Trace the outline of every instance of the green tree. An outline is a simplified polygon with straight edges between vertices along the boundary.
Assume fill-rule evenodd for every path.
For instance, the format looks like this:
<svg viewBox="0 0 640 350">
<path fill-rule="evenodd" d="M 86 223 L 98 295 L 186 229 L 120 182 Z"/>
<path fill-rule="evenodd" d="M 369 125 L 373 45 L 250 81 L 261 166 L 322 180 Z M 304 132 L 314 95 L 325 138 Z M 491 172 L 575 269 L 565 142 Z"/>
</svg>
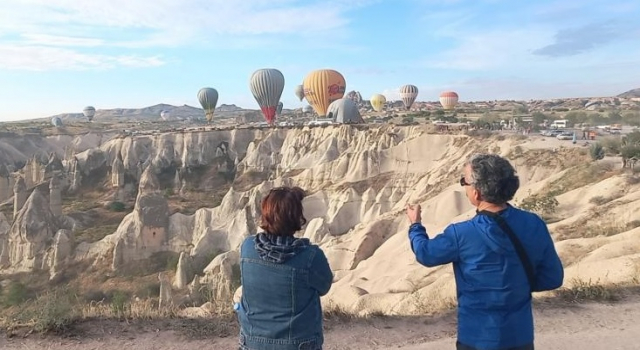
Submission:
<svg viewBox="0 0 640 350">
<path fill-rule="evenodd" d="M 590 150 L 590 155 L 593 160 L 598 160 L 603 159 L 605 155 L 605 151 L 603 147 L 600 143 L 596 143 L 591 145 Z"/>
<path fill-rule="evenodd" d="M 574 124 L 584 123 L 587 121 L 588 117 L 585 111 L 571 111 L 565 115 L 565 117 L 570 125 L 571 126 L 576 125 Z"/>
<path fill-rule="evenodd" d="M 640 113 L 636 112 L 626 112 L 622 117 L 624 125 L 625 124 L 627 124 L 633 126 L 640 126 Z"/>
<path fill-rule="evenodd" d="M 549 119 L 544 113 L 540 112 L 535 112 L 532 114 L 533 120 L 533 122 L 536 124 L 540 124 L 544 122 L 545 120 Z"/>
<path fill-rule="evenodd" d="M 619 111 L 609 111 L 608 114 L 608 118 L 610 122 L 618 122 L 622 121 L 622 116 Z"/>
</svg>

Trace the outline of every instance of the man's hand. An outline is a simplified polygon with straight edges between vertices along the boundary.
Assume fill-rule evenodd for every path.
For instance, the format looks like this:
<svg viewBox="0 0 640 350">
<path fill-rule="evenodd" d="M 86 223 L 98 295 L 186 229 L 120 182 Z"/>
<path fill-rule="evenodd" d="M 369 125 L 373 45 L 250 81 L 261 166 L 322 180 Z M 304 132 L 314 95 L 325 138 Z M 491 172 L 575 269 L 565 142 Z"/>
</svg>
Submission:
<svg viewBox="0 0 640 350">
<path fill-rule="evenodd" d="M 408 218 L 411 223 L 412 224 L 421 222 L 421 206 L 418 204 L 414 205 L 410 205 L 408 204 L 406 209 L 406 213 Z"/>
</svg>

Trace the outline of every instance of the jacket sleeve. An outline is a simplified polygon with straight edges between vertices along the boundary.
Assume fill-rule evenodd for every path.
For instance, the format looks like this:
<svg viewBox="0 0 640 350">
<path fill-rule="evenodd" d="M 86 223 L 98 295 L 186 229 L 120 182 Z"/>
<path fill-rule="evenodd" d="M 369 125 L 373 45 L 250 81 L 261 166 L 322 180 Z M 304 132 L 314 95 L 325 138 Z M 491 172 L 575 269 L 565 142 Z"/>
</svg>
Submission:
<svg viewBox="0 0 640 350">
<path fill-rule="evenodd" d="M 441 265 L 457 261 L 459 256 L 459 251 L 457 235 L 454 226 L 450 225 L 442 233 L 431 239 L 427 236 L 425 227 L 419 223 L 415 223 L 410 226 L 409 233 L 411 248 L 415 255 L 418 262 L 423 265 L 430 267 Z"/>
<path fill-rule="evenodd" d="M 323 251 L 318 247 L 315 255 L 312 262 L 311 267 L 309 274 L 309 283 L 311 287 L 317 290 L 320 296 L 326 295 L 329 291 L 331 287 L 333 279 L 333 274 L 330 267 L 327 259 Z"/>
<path fill-rule="evenodd" d="M 545 243 L 542 258 L 535 268 L 536 274 L 536 285 L 534 291 L 538 292 L 556 289 L 562 286 L 564 277 L 564 270 L 560 259 L 556 251 L 553 241 L 546 225 L 543 221 L 541 224 L 542 238 Z"/>
</svg>

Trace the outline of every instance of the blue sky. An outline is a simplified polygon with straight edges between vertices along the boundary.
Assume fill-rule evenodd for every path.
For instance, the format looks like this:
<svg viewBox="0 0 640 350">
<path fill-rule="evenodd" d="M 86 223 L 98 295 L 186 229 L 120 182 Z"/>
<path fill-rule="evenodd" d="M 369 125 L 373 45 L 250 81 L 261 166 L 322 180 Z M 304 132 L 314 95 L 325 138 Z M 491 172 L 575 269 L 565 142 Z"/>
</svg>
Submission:
<svg viewBox="0 0 640 350">
<path fill-rule="evenodd" d="M 346 78 L 348 90 L 359 90 L 366 99 L 376 92 L 396 100 L 398 86 L 414 83 L 421 90 L 417 100 L 436 100 L 440 91 L 450 88 L 458 92 L 461 100 L 520 99 L 614 95 L 640 86 L 640 1 L 565 0 L 561 1 L 473 0 L 305 0 L 1 0 L 0 5 L 0 120 L 15 120 L 81 111 L 84 106 L 93 105 L 98 109 L 122 107 L 135 108 L 162 103 L 198 106 L 196 95 L 200 87 L 211 86 L 220 92 L 219 104 L 234 104 L 247 108 L 258 108 L 248 88 L 248 78 L 254 70 L 267 67 L 281 69 L 287 82 L 282 98 L 285 108 L 303 107 L 292 91 L 310 70 L 329 67 L 340 71 Z"/>
</svg>

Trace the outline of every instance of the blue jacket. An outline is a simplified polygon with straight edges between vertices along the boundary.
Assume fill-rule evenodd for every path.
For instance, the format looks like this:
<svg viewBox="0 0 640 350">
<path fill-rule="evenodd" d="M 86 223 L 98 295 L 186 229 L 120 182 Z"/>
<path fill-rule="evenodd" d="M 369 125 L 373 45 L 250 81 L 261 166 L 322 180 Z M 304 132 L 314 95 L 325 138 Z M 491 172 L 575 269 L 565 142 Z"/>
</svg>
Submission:
<svg viewBox="0 0 640 350">
<path fill-rule="evenodd" d="M 477 215 L 470 220 L 449 225 L 442 234 L 429 239 L 423 226 L 418 223 L 411 225 L 409 232 L 411 247 L 419 263 L 429 267 L 450 263 L 453 263 L 457 291 L 458 307 L 458 341 L 466 345 L 485 350 L 502 349 L 532 344 L 534 339 L 534 330 L 530 288 L 526 273 L 510 240 L 493 219 L 484 215 Z M 551 236 L 544 221 L 534 214 L 510 206 L 500 213 L 521 241 L 534 268 L 536 283 L 535 291 L 540 291 L 556 289 L 562 285 L 564 276 L 563 267 L 555 249 Z"/>
<path fill-rule="evenodd" d="M 242 292 L 240 308 L 237 312 L 240 325 L 240 342 L 243 347 L 254 350 L 290 350 L 306 349 L 315 350 L 321 348 L 323 341 L 323 316 L 319 297 L 328 293 L 332 283 L 333 275 L 325 255 L 318 246 L 309 244 L 281 263 L 275 263 L 261 257 L 256 249 L 255 236 L 250 236 L 242 243 L 240 257 Z"/>
</svg>

